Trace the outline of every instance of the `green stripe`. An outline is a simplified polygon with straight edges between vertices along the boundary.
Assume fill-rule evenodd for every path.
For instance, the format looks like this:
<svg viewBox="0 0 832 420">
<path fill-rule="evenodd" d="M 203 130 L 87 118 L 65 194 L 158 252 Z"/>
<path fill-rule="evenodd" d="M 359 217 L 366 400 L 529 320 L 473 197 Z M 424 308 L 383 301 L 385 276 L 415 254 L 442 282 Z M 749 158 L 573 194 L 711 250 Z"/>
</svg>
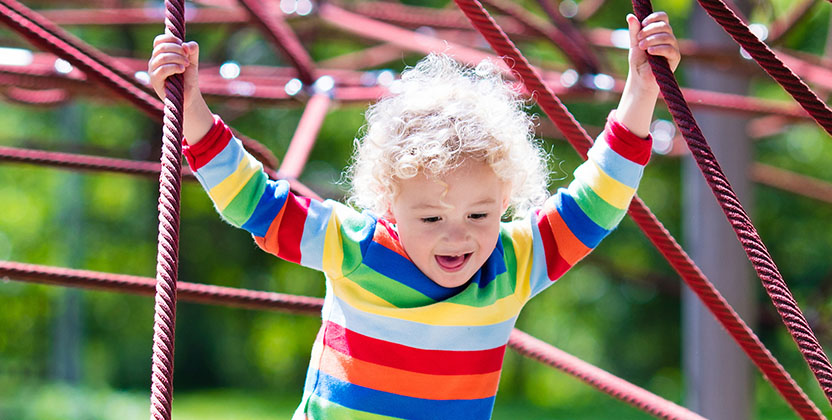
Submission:
<svg viewBox="0 0 832 420">
<path fill-rule="evenodd" d="M 483 307 L 491 305 L 498 300 L 515 293 L 516 283 L 516 257 L 510 235 L 507 231 L 501 229 L 501 235 L 500 239 L 503 243 L 505 255 L 504 259 L 507 267 L 507 271 L 499 275 L 484 288 L 482 288 L 477 284 L 471 284 L 464 291 L 446 301 L 473 307 Z"/>
<path fill-rule="evenodd" d="M 407 308 L 420 307 L 432 304 L 437 301 L 412 288 L 395 280 L 382 275 L 363 264 L 348 277 L 353 281 L 364 289 L 395 306 L 399 308 Z"/>
<path fill-rule="evenodd" d="M 349 274 L 359 266 L 363 258 L 359 241 L 365 238 L 365 232 L 362 231 L 367 227 L 367 219 L 362 216 L 357 215 L 353 217 L 345 217 L 340 220 L 340 235 L 338 239 L 341 241 L 342 259 L 341 270 L 344 276 L 352 276 Z M 344 215 L 340 213 L 333 215 L 336 219 Z M 333 213 L 337 212 L 337 208 L 333 208 Z"/>
<path fill-rule="evenodd" d="M 235 226 L 240 227 L 247 221 L 254 211 L 265 190 L 266 182 L 266 175 L 262 172 L 255 172 L 253 176 L 249 179 L 241 190 L 232 200 L 222 213 L 222 215 L 227 221 Z"/>
<path fill-rule="evenodd" d="M 604 200 L 585 184 L 580 182 L 577 188 L 570 187 L 569 189 L 573 194 L 575 201 L 588 217 L 601 227 L 607 230 L 613 229 L 623 218 L 625 214 L 625 210 L 619 209 L 613 206 Z"/>
<path fill-rule="evenodd" d="M 313 394 L 307 406 L 308 417 L 314 419 L 339 420 L 382 420 L 393 419 L 394 417 L 354 410 L 324 399 Z"/>
</svg>

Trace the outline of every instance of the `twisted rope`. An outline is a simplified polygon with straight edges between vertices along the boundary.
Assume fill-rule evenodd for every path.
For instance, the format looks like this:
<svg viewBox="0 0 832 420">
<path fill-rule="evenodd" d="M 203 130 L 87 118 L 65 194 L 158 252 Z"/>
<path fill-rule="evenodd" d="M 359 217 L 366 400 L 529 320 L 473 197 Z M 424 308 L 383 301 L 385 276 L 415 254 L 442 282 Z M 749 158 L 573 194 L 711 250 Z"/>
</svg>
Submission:
<svg viewBox="0 0 832 420">
<path fill-rule="evenodd" d="M 522 355 L 562 371 L 613 397 L 635 405 L 640 401 L 651 401 L 652 405 L 663 407 L 663 411 L 651 413 L 666 419 L 680 419 L 703 420 L 700 416 L 690 411 L 554 347 L 515 328 L 510 335 L 508 346 Z M 11 279 L 41 283 L 143 295 L 153 294 L 154 279 L 143 277 L 105 273 L 0 261 L 0 277 L 7 276 Z M 251 309 L 268 310 L 320 316 L 323 300 L 318 298 L 184 282 L 180 281 L 178 285 L 179 299 L 206 304 L 230 306 Z"/>
<path fill-rule="evenodd" d="M 34 24 L 44 32 L 49 34 L 65 42 L 92 60 L 99 66 L 104 68 L 117 75 L 135 88 L 143 92 L 151 97 L 155 97 L 150 87 L 143 85 L 130 75 L 129 70 L 119 65 L 118 61 L 113 61 L 110 57 L 84 42 L 61 28 L 44 16 L 27 8 L 22 4 L 12 0 L 6 2 L 7 6 L 13 9 L 27 20 Z"/>
<path fill-rule="evenodd" d="M 36 19 L 37 14 L 14 0 L 0 0 L 0 21 L 26 38 L 31 42 L 51 52 L 69 62 L 90 77 L 94 78 L 115 92 L 129 99 L 141 109 L 153 115 L 161 116 L 161 107 L 158 100 L 132 83 L 130 78 L 124 76 L 119 72 L 86 52 L 92 51 L 92 47 L 86 46 L 81 41 L 69 42 L 69 35 L 58 30 L 50 31 L 39 25 L 46 19 Z"/>
<path fill-rule="evenodd" d="M 509 0 L 485 0 L 485 2 L 502 13 L 515 19 L 520 23 L 524 25 L 531 31 L 549 40 L 553 46 L 561 50 L 574 65 L 579 72 L 594 74 L 599 72 L 599 63 L 596 57 L 592 55 L 590 50 L 575 39 L 575 34 L 562 31 L 558 26 L 553 25 L 527 10 L 521 5 Z"/>
<path fill-rule="evenodd" d="M 694 158 L 727 217 L 759 277 L 778 312 L 828 399 L 832 403 L 832 366 L 784 281 L 775 264 L 732 188 L 706 141 L 693 116 L 665 59 L 661 57 L 648 56 L 649 62 L 658 82 L 661 92 L 676 123 L 683 135 Z M 641 21 L 653 11 L 649 0 L 632 0 L 634 12 Z"/>
<path fill-rule="evenodd" d="M 819 410 L 800 388 L 720 294 L 642 201 L 636 195 L 627 212 L 677 272 L 711 311 L 720 323 L 737 342 L 764 375 L 791 406 L 805 418 L 824 419 Z M 582 157 L 586 158 L 586 153 L 591 144 L 591 138 L 545 84 L 539 75 L 491 18 L 479 2 L 475 0 L 454 0 L 498 54 L 508 62 L 538 102 L 543 110 L 564 134 L 570 143 Z"/>
<path fill-rule="evenodd" d="M 152 420 L 170 420 L 173 389 L 173 376 L 178 260 L 179 218 L 180 204 L 183 122 L 184 78 L 180 73 L 167 78 L 165 82 L 165 92 L 161 165 L 159 192 L 159 225 L 155 296 L 152 376 L 150 413 Z M 165 22 L 165 32 L 174 36 L 181 43 L 185 38 L 184 0 L 165 0 L 166 11 Z"/>
<path fill-rule="evenodd" d="M 699 3 L 712 18 L 775 80 L 830 134 L 832 134 L 832 110 L 796 75 L 781 61 L 763 41 L 759 40 L 726 4 L 721 0 L 698 0 Z"/>
<path fill-rule="evenodd" d="M 703 417 L 685 408 L 666 400 L 627 381 L 589 364 L 518 329 L 514 329 L 511 333 L 510 343 L 514 344 L 513 348 L 522 355 L 565 372 L 598 389 L 614 397 L 658 418 L 669 419 L 680 419 L 705 420 Z"/>
</svg>

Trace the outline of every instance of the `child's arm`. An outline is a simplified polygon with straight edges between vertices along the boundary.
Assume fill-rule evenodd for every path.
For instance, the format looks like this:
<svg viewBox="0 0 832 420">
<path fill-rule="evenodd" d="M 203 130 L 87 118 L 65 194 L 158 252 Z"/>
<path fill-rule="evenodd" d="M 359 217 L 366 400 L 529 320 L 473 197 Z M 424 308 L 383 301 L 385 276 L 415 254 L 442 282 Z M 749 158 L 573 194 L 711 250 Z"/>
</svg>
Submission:
<svg viewBox="0 0 832 420">
<path fill-rule="evenodd" d="M 630 70 L 618 109 L 610 114 L 604 131 L 597 139 L 588 153 L 588 160 L 578 167 L 568 188 L 560 188 L 557 193 L 548 199 L 539 213 L 534 228 L 535 248 L 531 272 L 542 274 L 529 276 L 529 297 L 535 295 L 550 285 L 597 246 L 619 223 L 624 216 L 637 187 L 651 153 L 649 127 L 659 90 L 647 60 L 647 54 L 665 56 L 674 70 L 680 59 L 678 44 L 668 23 L 666 13 L 658 12 L 646 17 L 642 26 L 632 14 L 627 17 L 632 45 L 629 58 Z"/>
<path fill-rule="evenodd" d="M 647 54 L 664 57 L 668 60 L 671 69 L 675 70 L 679 63 L 681 58 L 677 39 L 674 35 L 667 16 L 666 12 L 656 12 L 649 15 L 640 23 L 634 15 L 628 13 L 627 17 L 630 39 L 629 62 L 629 72 L 621 98 L 616 113 L 616 119 L 633 133 L 641 137 L 646 137 L 649 133 L 649 129 L 659 89 L 647 59 Z"/>
<path fill-rule="evenodd" d="M 163 34 L 154 38 L 154 46 L 151 57 L 148 63 L 148 71 L 153 88 L 161 99 L 165 98 L 164 86 L 166 78 L 175 74 L 183 73 L 184 81 L 184 105 L 183 126 L 184 136 L 192 146 L 200 141 L 210 129 L 213 123 L 213 116 L 199 90 L 198 77 L 198 67 L 199 51 L 198 44 L 192 41 L 179 44 L 173 35 Z"/>
<path fill-rule="evenodd" d="M 266 251 L 284 259 L 326 272 L 332 276 L 339 276 L 357 266 L 362 257 L 360 244 L 373 235 L 375 219 L 332 201 L 321 202 L 292 194 L 288 182 L 270 180 L 262 170 L 262 164 L 243 148 L 241 143 L 219 117 L 213 115 L 201 95 L 198 84 L 198 45 L 194 42 L 179 44 L 173 36 L 165 34 L 156 37 L 148 68 L 152 84 L 159 98 L 164 98 L 164 81 L 170 75 L 184 73 L 184 134 L 188 144 L 182 149 L 190 167 L 224 220 L 251 233 L 256 243 Z"/>
</svg>

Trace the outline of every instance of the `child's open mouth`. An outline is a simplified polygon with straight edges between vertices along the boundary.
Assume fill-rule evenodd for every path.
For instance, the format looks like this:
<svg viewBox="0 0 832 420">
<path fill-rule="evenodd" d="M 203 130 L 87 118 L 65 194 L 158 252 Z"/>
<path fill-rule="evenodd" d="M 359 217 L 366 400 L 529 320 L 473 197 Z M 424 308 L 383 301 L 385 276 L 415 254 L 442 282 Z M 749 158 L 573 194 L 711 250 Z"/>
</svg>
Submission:
<svg viewBox="0 0 832 420">
<path fill-rule="evenodd" d="M 460 270 L 465 264 L 472 254 L 473 253 L 464 253 L 466 254 L 452 255 L 436 255 L 435 258 L 438 264 L 443 270 L 452 272 Z"/>
</svg>

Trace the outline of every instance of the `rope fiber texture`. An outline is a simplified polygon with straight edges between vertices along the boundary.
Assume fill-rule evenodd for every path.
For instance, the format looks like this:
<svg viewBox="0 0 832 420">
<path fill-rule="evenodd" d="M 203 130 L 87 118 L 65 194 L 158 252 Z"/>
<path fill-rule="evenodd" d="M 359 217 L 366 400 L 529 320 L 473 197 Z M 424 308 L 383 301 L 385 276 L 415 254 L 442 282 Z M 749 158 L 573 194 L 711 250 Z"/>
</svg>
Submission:
<svg viewBox="0 0 832 420">
<path fill-rule="evenodd" d="M 135 80 L 126 76 L 112 65 L 106 62 L 105 55 L 71 36 L 54 25 L 49 25 L 47 21 L 31 10 L 14 0 L 0 0 L 0 22 L 4 23 L 34 44 L 51 52 L 69 62 L 90 77 L 94 78 L 117 93 L 132 100 L 139 108 L 151 114 L 156 113 L 161 117 L 161 106 L 158 100 L 143 89 L 137 86 Z"/>
<path fill-rule="evenodd" d="M 825 419 L 820 411 L 799 387 L 753 332 L 730 306 L 717 290 L 638 196 L 635 196 L 627 212 L 687 284 L 708 308 L 793 409 L 806 419 Z M 498 55 L 502 56 L 518 76 L 549 118 L 554 122 L 577 152 L 584 158 L 592 142 L 590 137 L 543 81 L 540 75 L 528 62 L 477 0 L 454 0 Z"/>
<path fill-rule="evenodd" d="M 778 312 L 820 385 L 827 399 L 832 403 L 832 366 L 783 279 L 772 258 L 718 163 L 692 114 L 673 74 L 664 57 L 647 56 L 666 103 L 692 154 L 728 219 L 753 266 Z M 632 0 L 634 12 L 641 21 L 652 12 L 652 6 L 649 0 Z"/>
<path fill-rule="evenodd" d="M 721 0 L 697 0 L 703 9 L 775 80 L 828 132 L 832 136 L 832 110 L 796 75 L 784 64 L 764 42 L 757 38 L 735 13 Z M 828 392 L 826 398 L 831 398 Z"/>
<path fill-rule="evenodd" d="M 165 91 L 161 167 L 159 189 L 159 225 L 156 282 L 150 409 L 151 420 L 170 420 L 173 390 L 175 326 L 179 239 L 179 227 L 183 126 L 184 78 L 180 73 L 167 78 L 165 82 Z M 165 20 L 165 31 L 173 36 L 181 43 L 185 38 L 184 0 L 165 0 L 166 13 Z"/>
</svg>

